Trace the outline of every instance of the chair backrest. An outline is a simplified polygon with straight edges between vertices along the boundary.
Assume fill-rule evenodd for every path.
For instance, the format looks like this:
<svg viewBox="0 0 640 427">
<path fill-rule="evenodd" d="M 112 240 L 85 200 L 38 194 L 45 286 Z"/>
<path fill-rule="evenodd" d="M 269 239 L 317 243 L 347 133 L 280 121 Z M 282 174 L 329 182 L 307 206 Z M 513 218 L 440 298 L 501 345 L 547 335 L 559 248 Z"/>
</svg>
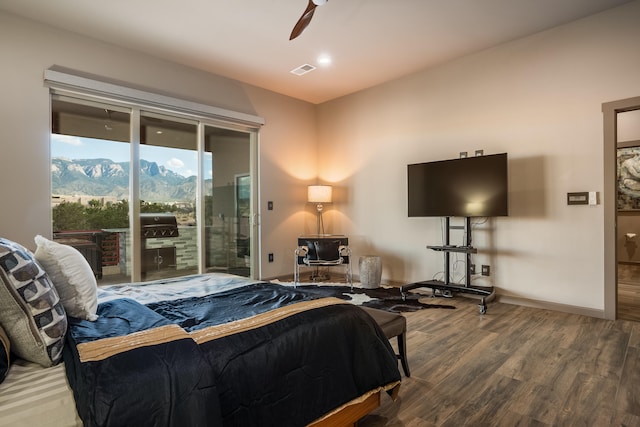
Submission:
<svg viewBox="0 0 640 427">
<path fill-rule="evenodd" d="M 298 256 L 298 264 L 304 264 L 304 259 L 315 261 L 319 261 L 334 262 L 342 258 L 342 263 L 348 263 L 349 259 L 348 255 L 341 254 L 340 250 L 341 246 L 348 247 L 348 238 L 343 236 L 328 236 L 326 237 L 312 236 L 306 237 L 298 237 L 298 247 L 307 247 L 307 254 L 304 256 Z"/>
</svg>

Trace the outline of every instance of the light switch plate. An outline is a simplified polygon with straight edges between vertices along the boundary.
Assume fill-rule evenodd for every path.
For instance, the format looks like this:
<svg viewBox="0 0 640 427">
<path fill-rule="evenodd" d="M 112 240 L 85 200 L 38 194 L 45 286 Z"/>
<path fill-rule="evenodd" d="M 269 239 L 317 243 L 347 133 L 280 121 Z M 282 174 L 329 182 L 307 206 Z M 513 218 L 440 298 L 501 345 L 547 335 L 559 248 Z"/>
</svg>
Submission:
<svg viewBox="0 0 640 427">
<path fill-rule="evenodd" d="M 599 193 L 591 191 L 593 192 L 589 192 L 588 197 L 588 204 L 591 206 L 596 206 L 598 203 L 598 194 Z"/>
</svg>

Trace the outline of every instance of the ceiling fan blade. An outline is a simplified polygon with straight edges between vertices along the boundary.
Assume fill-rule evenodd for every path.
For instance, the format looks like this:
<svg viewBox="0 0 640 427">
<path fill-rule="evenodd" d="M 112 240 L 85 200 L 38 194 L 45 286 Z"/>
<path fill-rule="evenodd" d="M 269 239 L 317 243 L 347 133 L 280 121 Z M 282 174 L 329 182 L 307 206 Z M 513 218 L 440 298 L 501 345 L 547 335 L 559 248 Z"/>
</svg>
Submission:
<svg viewBox="0 0 640 427">
<path fill-rule="evenodd" d="M 312 18 L 314 13 L 317 6 L 313 1 L 314 0 L 309 0 L 308 4 L 305 10 L 300 18 L 295 25 L 291 33 L 289 40 L 292 40 L 299 36 L 309 24 Z"/>
</svg>

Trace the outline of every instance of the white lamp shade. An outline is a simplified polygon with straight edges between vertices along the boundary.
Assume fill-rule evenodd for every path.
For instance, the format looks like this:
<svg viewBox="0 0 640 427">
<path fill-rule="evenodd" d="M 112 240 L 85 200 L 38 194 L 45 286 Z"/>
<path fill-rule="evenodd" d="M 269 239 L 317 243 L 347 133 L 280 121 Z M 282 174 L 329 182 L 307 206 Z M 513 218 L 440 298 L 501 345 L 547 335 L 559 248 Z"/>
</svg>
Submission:
<svg viewBox="0 0 640 427">
<path fill-rule="evenodd" d="M 332 199 L 332 187 L 327 185 L 312 185 L 308 187 L 308 202 L 315 203 L 331 203 Z"/>
</svg>

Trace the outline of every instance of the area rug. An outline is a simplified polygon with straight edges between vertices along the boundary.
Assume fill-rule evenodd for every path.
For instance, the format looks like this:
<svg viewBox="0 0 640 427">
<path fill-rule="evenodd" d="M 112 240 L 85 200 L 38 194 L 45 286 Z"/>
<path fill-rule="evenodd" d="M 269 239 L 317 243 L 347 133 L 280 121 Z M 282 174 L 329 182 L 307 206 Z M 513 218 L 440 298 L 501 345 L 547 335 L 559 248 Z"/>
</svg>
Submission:
<svg viewBox="0 0 640 427">
<path fill-rule="evenodd" d="M 404 312 L 411 312 L 423 309 L 441 308 L 442 309 L 455 309 L 456 306 L 431 303 L 425 303 L 424 300 L 429 300 L 430 295 L 413 292 L 406 293 L 406 299 L 403 301 L 399 288 L 395 287 L 381 287 L 374 289 L 370 289 L 354 286 L 352 293 L 350 287 L 343 284 L 326 284 L 321 285 L 305 283 L 300 283 L 297 288 L 316 295 L 319 297 L 336 297 L 350 302 L 354 304 L 388 311 L 397 313 Z M 271 281 L 275 283 L 292 286 L 291 282 L 285 282 Z"/>
</svg>

